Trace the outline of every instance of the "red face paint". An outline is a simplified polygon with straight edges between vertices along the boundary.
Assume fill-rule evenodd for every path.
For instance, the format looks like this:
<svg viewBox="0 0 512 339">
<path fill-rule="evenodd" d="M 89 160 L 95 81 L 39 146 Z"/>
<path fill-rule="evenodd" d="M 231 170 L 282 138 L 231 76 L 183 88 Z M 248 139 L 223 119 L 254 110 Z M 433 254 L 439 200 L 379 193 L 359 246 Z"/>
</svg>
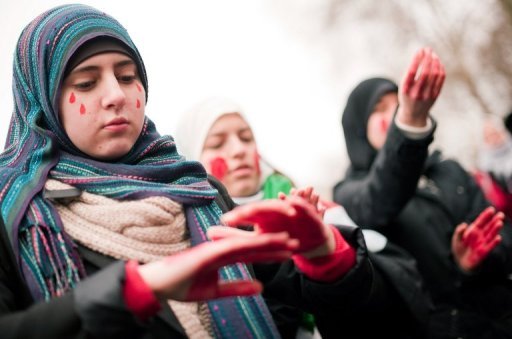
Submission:
<svg viewBox="0 0 512 339">
<path fill-rule="evenodd" d="M 140 108 L 141 104 L 140 105 L 140 101 L 141 100 L 137 99 L 136 104 L 136 108 Z"/>
<path fill-rule="evenodd" d="M 211 174 L 215 177 L 220 180 L 222 180 L 226 174 L 228 169 L 226 161 L 221 157 L 218 157 L 211 160 L 210 163 Z"/>
<path fill-rule="evenodd" d="M 80 108 L 80 114 L 83 115 L 86 113 L 86 109 L 83 103 L 82 105 L 81 103 Z"/>
<path fill-rule="evenodd" d="M 380 127 L 382 132 L 387 132 L 388 126 L 388 121 L 387 123 L 386 119 L 382 119 L 381 122 Z"/>
<path fill-rule="evenodd" d="M 76 99 L 74 93 L 75 92 L 71 92 L 69 99 L 69 103 L 74 103 Z"/>
<path fill-rule="evenodd" d="M 259 175 L 257 176 L 261 175 L 260 160 L 260 156 L 257 150 L 256 151 L 254 155 L 254 164 L 256 172 Z"/>
<path fill-rule="evenodd" d="M 142 92 L 142 90 L 141 86 L 137 83 L 135 84 L 138 91 L 141 92 Z"/>
</svg>

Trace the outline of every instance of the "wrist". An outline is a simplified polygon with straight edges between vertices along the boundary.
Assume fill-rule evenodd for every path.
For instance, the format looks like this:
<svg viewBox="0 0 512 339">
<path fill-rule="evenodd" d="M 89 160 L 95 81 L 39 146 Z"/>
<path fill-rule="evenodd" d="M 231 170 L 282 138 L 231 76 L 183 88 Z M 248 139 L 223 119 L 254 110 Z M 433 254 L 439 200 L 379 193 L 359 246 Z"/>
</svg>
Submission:
<svg viewBox="0 0 512 339">
<path fill-rule="evenodd" d="M 423 128 L 427 126 L 429 114 L 415 114 L 412 110 L 402 107 L 404 106 L 399 106 L 397 112 L 396 116 L 396 120 L 401 124 L 415 128 Z"/>
<path fill-rule="evenodd" d="M 161 307 L 159 302 L 155 295 L 143 278 L 139 271 L 139 266 L 137 262 L 132 259 L 125 264 L 125 280 L 122 293 L 127 308 L 138 318 L 143 321 L 144 321 L 153 316 L 159 311 Z"/>
<path fill-rule="evenodd" d="M 310 279 L 325 282 L 333 282 L 346 274 L 356 263 L 356 250 L 349 244 L 345 240 L 336 228 L 330 225 L 331 232 L 334 236 L 335 250 L 328 255 L 312 258 L 307 258 L 300 254 L 294 255 L 292 258 L 297 268 Z"/>
<path fill-rule="evenodd" d="M 327 256 L 335 252 L 336 248 L 336 238 L 334 233 L 338 231 L 332 226 L 324 224 L 326 240 L 323 244 L 311 250 L 299 254 L 308 259 L 318 258 L 319 257 Z"/>
</svg>

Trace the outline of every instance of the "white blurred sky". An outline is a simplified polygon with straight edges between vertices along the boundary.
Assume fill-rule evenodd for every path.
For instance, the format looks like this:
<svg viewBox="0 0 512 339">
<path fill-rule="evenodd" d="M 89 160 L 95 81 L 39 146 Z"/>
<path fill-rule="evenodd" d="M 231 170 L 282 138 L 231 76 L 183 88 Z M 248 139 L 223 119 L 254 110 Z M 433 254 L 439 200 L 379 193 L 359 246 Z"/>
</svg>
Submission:
<svg viewBox="0 0 512 339">
<path fill-rule="evenodd" d="M 309 49 L 283 29 L 276 16 L 269 13 L 268 1 L 202 0 L 154 2 L 126 1 L 91 1 L 82 2 L 102 10 L 116 18 L 127 28 L 142 54 L 148 72 L 149 84 L 149 99 L 146 112 L 156 123 L 161 134 L 172 134 L 174 121 L 187 109 L 207 96 L 220 95 L 232 98 L 243 106 L 255 130 L 262 153 L 281 170 L 289 175 L 300 185 L 312 184 L 324 195 L 328 196 L 333 182 L 341 177 L 344 159 L 340 153 L 344 151 L 339 121 L 341 100 L 329 83 L 325 59 L 321 52 Z M 0 37 L 0 135 L 3 146 L 12 109 L 11 80 L 12 57 L 17 39 L 24 26 L 42 11 L 65 2 L 46 0 L 2 1 L 0 8 L 0 21 L 3 27 Z"/>
</svg>

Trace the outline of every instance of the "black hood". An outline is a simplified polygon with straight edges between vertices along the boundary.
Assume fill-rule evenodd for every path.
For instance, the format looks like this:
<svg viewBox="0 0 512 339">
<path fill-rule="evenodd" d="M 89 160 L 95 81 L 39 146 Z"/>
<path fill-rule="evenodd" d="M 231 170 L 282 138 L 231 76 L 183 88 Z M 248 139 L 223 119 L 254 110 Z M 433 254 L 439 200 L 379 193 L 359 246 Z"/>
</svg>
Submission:
<svg viewBox="0 0 512 339">
<path fill-rule="evenodd" d="M 348 154 L 351 161 L 351 171 L 369 170 L 377 152 L 370 144 L 366 135 L 368 119 L 374 107 L 382 96 L 391 92 L 398 93 L 398 87 L 393 81 L 382 78 L 372 78 L 363 81 L 352 91 L 348 98 L 347 103 L 342 116 L 342 123 Z"/>
</svg>

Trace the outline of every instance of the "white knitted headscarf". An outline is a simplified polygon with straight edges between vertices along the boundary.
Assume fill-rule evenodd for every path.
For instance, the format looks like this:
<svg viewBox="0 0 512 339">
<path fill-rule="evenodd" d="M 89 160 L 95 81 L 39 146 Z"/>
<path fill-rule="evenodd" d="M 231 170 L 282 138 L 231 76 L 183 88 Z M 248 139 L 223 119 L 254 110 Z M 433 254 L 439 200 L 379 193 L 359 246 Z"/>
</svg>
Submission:
<svg viewBox="0 0 512 339">
<path fill-rule="evenodd" d="M 202 150 L 208 133 L 212 126 L 221 116 L 232 113 L 238 113 L 246 122 L 247 120 L 243 113 L 242 108 L 236 103 L 226 98 L 220 97 L 212 97 L 198 103 L 182 115 L 176 126 L 174 135 L 179 153 L 185 156 L 189 160 L 194 160 L 199 161 Z"/>
<path fill-rule="evenodd" d="M 179 153 L 185 156 L 189 160 L 194 160 L 199 161 L 208 132 L 216 121 L 225 114 L 238 113 L 248 124 L 249 122 L 244 114 L 241 106 L 228 98 L 222 97 L 211 97 L 200 102 L 187 111 L 182 115 L 177 123 L 174 136 Z M 268 175 L 272 173 L 273 169 L 264 161 L 260 161 L 260 168 L 262 172 L 262 180 Z"/>
</svg>

